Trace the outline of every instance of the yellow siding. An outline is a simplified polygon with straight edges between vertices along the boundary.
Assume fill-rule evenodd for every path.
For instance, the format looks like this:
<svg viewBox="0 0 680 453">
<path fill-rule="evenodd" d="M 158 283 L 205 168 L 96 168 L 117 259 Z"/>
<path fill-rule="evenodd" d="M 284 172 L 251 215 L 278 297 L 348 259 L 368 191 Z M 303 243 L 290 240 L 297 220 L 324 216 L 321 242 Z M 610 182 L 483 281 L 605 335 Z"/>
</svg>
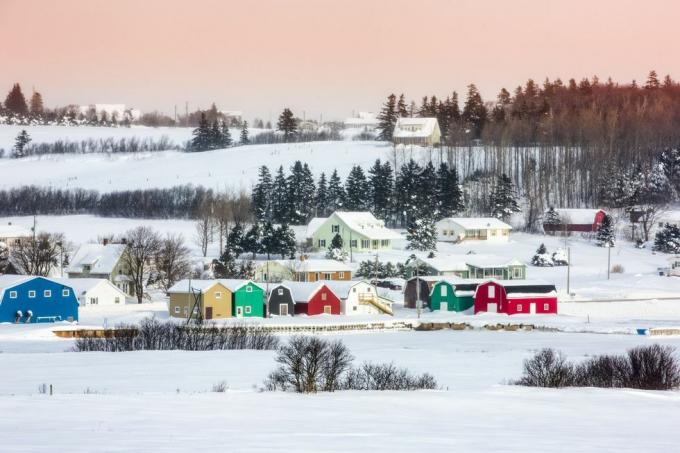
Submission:
<svg viewBox="0 0 680 453">
<path fill-rule="evenodd" d="M 232 294 L 230 290 L 219 283 L 218 283 L 201 294 L 199 302 L 203 318 L 207 320 L 207 308 L 212 308 L 212 315 L 211 319 L 219 319 L 232 317 Z M 187 318 L 194 305 L 195 299 L 193 294 L 187 293 L 170 293 L 169 311 L 170 317 L 183 318 Z"/>
</svg>

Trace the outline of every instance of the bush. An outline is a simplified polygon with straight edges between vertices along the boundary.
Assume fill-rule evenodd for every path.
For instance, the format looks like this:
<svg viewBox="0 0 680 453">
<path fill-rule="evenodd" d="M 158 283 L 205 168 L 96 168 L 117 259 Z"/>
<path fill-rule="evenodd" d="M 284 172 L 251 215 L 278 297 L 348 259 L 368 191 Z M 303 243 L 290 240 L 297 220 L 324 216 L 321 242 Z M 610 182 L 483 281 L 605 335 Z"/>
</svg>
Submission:
<svg viewBox="0 0 680 453">
<path fill-rule="evenodd" d="M 170 321 L 162 322 L 153 318 L 146 318 L 137 325 L 133 324 L 119 324 L 114 328 L 115 335 L 108 338 L 78 338 L 73 349 L 79 352 L 99 351 L 104 352 L 115 352 L 145 350 L 183 350 L 196 351 L 245 349 L 266 350 L 276 349 L 278 345 L 278 338 L 268 331 L 258 327 L 243 324 L 230 326 L 218 327 L 213 323 L 196 326 L 180 325 Z"/>
<path fill-rule="evenodd" d="M 406 390 L 437 389 L 437 383 L 432 375 L 425 373 L 421 375 L 412 375 L 406 368 L 398 368 L 393 363 L 385 364 L 375 364 L 368 362 L 364 362 L 359 368 L 353 368 L 346 374 L 342 388 L 346 390 L 376 390 L 380 391 L 389 390 Z"/>
<path fill-rule="evenodd" d="M 626 387 L 648 390 L 668 390 L 680 387 L 680 364 L 674 354 L 675 350 L 669 346 L 663 346 L 657 344 L 649 346 L 643 346 L 637 347 L 628 351 L 627 356 L 629 364 L 629 373 Z"/>
<path fill-rule="evenodd" d="M 594 357 L 575 367 L 574 386 L 583 386 L 609 388 L 618 388 L 625 387 L 627 382 L 627 378 L 630 374 L 629 365 L 624 357 L 615 355 L 603 355 Z"/>
<path fill-rule="evenodd" d="M 524 365 L 524 374 L 521 379 L 517 381 L 518 385 L 537 387 L 547 387 L 558 388 L 573 385 L 574 381 L 574 371 L 573 366 L 567 363 L 564 357 L 561 353 L 549 348 L 545 348 L 540 351 L 531 359 L 525 360 Z"/>
<path fill-rule="evenodd" d="M 620 273 L 618 274 L 624 273 L 624 268 L 623 266 L 619 264 L 616 264 L 611 267 L 611 273 Z"/>
<path fill-rule="evenodd" d="M 228 390 L 228 386 L 226 381 L 220 381 L 212 386 L 212 392 L 221 393 L 227 392 L 225 391 Z"/>
</svg>

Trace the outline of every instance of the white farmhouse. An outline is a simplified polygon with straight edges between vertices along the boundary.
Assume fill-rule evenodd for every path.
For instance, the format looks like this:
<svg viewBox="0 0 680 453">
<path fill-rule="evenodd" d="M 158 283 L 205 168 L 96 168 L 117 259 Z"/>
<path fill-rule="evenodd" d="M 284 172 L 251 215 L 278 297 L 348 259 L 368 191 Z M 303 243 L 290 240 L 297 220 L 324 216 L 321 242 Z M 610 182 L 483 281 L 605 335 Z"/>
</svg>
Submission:
<svg viewBox="0 0 680 453">
<path fill-rule="evenodd" d="M 126 302 L 126 294 L 120 289 L 106 279 L 92 278 L 70 278 L 57 280 L 72 288 L 78 300 L 79 306 L 94 305 L 102 305 L 106 306 L 117 305 L 124 305 Z"/>
<path fill-rule="evenodd" d="M 3 243 L 10 251 L 12 247 L 18 245 L 23 241 L 31 238 L 33 234 L 31 230 L 18 225 L 14 225 L 10 223 L 4 225 L 0 225 L 0 243 Z"/>
<path fill-rule="evenodd" d="M 384 221 L 377 219 L 369 211 L 335 211 L 329 218 L 314 218 L 307 227 L 306 236 L 313 246 L 321 250 L 328 248 L 336 235 L 340 235 L 343 241 L 343 249 L 351 252 L 370 252 L 378 250 L 390 250 L 392 246 L 392 241 L 401 237 L 398 233 L 385 227 Z"/>
<path fill-rule="evenodd" d="M 480 218 L 457 218 L 451 217 L 443 219 L 436 223 L 437 237 L 438 241 L 447 242 L 459 242 L 472 240 L 477 241 L 502 242 L 508 242 L 509 238 L 509 234 L 512 227 L 499 219 L 490 217 Z"/>
<path fill-rule="evenodd" d="M 430 146 L 439 145 L 441 141 L 441 133 L 437 118 L 399 118 L 395 126 L 393 133 L 393 142 L 396 146 L 398 144 L 411 145 Z"/>
<path fill-rule="evenodd" d="M 341 301 L 341 313 L 346 315 L 393 314 L 392 303 L 390 300 L 383 298 L 378 295 L 376 287 L 364 281 L 323 281 Z"/>
</svg>

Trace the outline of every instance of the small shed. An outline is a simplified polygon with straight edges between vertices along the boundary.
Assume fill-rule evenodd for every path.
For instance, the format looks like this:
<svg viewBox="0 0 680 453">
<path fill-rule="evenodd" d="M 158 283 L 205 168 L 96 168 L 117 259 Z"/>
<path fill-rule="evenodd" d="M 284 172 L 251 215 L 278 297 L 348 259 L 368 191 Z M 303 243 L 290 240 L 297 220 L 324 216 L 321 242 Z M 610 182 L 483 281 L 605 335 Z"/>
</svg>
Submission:
<svg viewBox="0 0 680 453">
<path fill-rule="evenodd" d="M 426 308 L 430 307 L 430 295 L 432 291 L 432 287 L 438 282 L 444 278 L 440 276 L 421 276 L 417 277 L 413 277 L 407 280 L 404 289 L 404 308 L 417 308 L 418 295 L 422 303 L 422 308 Z M 454 277 L 447 277 L 447 280 L 454 282 L 464 281 L 465 280 Z"/>
<path fill-rule="evenodd" d="M 268 311 L 269 315 L 282 316 L 292 316 L 295 312 L 295 302 L 290 288 L 283 284 L 279 284 L 271 288 L 268 299 Z"/>
<path fill-rule="evenodd" d="M 0 322 L 27 323 L 65 321 L 78 321 L 78 301 L 75 293 L 71 287 L 60 282 L 44 277 L 16 275 L 1 275 L 0 280 Z"/>
<path fill-rule="evenodd" d="M 197 318 L 200 310 L 201 318 L 206 320 L 228 318 L 233 317 L 232 306 L 232 291 L 217 280 L 209 280 L 185 279 L 179 281 L 168 290 L 169 300 L 168 308 L 170 317 L 183 318 L 188 318 L 190 313 Z"/>
<path fill-rule="evenodd" d="M 606 215 L 605 211 L 598 209 L 553 209 L 554 213 L 547 211 L 544 215 L 544 219 L 543 228 L 545 232 L 556 233 L 568 233 L 577 232 L 590 233 L 598 231 Z M 559 220 L 549 219 L 556 215 Z"/>
<path fill-rule="evenodd" d="M 69 279 L 55 279 L 63 284 L 71 287 L 74 291 L 78 299 L 80 306 L 90 305 L 95 306 L 100 306 L 125 305 L 127 295 L 118 287 L 106 279 L 92 278 L 71 278 Z"/>
<path fill-rule="evenodd" d="M 338 315 L 341 314 L 341 300 L 324 282 L 299 282 L 285 281 L 281 283 L 286 286 L 291 290 L 295 304 L 295 314 L 305 314 L 309 315 L 328 314 Z"/>
<path fill-rule="evenodd" d="M 558 306 L 557 294 L 555 285 L 537 281 L 513 281 L 501 282 L 492 280 L 480 284 L 475 291 L 474 302 L 474 310 L 475 314 L 480 312 L 503 313 L 510 315 L 519 314 L 557 314 Z"/>
<path fill-rule="evenodd" d="M 452 280 L 444 278 L 436 282 L 431 289 L 429 306 L 431 310 L 462 312 L 471 308 L 474 304 L 474 293 L 480 281 L 472 281 L 462 282 L 458 280 Z"/>
<path fill-rule="evenodd" d="M 231 291 L 232 299 L 232 312 L 235 317 L 266 317 L 265 297 L 265 293 L 264 289 L 253 282 L 249 280 L 233 279 L 218 279 L 219 282 Z"/>
</svg>

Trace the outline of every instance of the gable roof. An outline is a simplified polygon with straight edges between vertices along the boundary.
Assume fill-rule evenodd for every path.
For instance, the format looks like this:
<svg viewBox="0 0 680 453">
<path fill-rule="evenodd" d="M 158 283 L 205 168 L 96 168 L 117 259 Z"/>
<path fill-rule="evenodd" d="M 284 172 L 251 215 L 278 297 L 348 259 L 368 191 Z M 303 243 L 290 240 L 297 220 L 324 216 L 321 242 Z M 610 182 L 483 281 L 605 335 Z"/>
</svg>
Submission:
<svg viewBox="0 0 680 453">
<path fill-rule="evenodd" d="M 72 288 L 75 293 L 79 296 L 90 291 L 101 284 L 107 285 L 114 289 L 118 292 L 126 296 L 124 292 L 119 288 L 106 279 L 94 278 L 55 278 L 54 281 L 61 283 Z"/>
<path fill-rule="evenodd" d="M 126 244 L 83 244 L 78 250 L 72 260 L 66 272 L 69 273 L 82 273 L 84 266 L 89 265 L 91 274 L 110 274 L 122 256 L 126 249 Z"/>
<path fill-rule="evenodd" d="M 356 232 L 371 239 L 379 240 L 384 239 L 397 239 L 401 237 L 399 234 L 389 229 L 384 226 L 384 221 L 378 219 L 371 213 L 367 211 L 335 211 L 329 218 L 329 219 L 336 215 L 347 227 Z"/>
<path fill-rule="evenodd" d="M 468 265 L 479 268 L 505 267 L 510 266 L 524 266 L 526 264 L 516 259 L 512 259 L 508 260 L 494 255 L 480 255 L 472 254 L 466 256 L 465 260 Z"/>
<path fill-rule="evenodd" d="M 307 226 L 305 234 L 306 239 L 307 238 L 312 238 L 314 234 L 328 218 L 329 217 L 313 217 Z"/>
<path fill-rule="evenodd" d="M 223 286 L 227 287 L 230 291 L 235 292 L 244 286 L 248 285 L 249 283 L 258 288 L 264 291 L 264 289 L 260 286 L 250 280 L 242 279 L 219 279 L 215 280 L 223 285 Z"/>
<path fill-rule="evenodd" d="M 584 224 L 591 225 L 595 223 L 595 218 L 596 214 L 603 210 L 597 209 L 570 209 L 556 208 L 555 210 L 558 214 L 560 218 L 568 224 Z"/>
<path fill-rule="evenodd" d="M 343 262 L 329 259 L 307 259 L 303 260 L 297 259 L 291 259 L 289 260 L 271 260 L 270 263 L 275 263 L 288 269 L 295 272 L 351 272 L 352 268 Z M 268 261 L 257 261 L 253 263 L 259 268 L 257 269 L 266 267 Z"/>
<path fill-rule="evenodd" d="M 452 222 L 459 225 L 466 230 L 471 229 L 512 229 L 512 227 L 499 219 L 492 217 L 448 217 L 437 222 L 437 225 L 444 222 Z"/>
<path fill-rule="evenodd" d="M 197 291 L 205 291 L 209 289 L 213 286 L 218 283 L 218 280 L 210 280 L 188 279 L 183 279 L 174 284 L 172 287 L 168 289 L 167 293 L 187 293 Z"/>
<path fill-rule="evenodd" d="M 71 286 L 61 281 L 54 279 L 46 277 L 41 276 L 25 275 L 14 275 L 7 274 L 3 275 L 0 275 L 0 304 L 4 296 L 4 292 L 8 289 L 35 279 L 43 279 L 56 284 L 69 288 L 71 288 Z"/>
<path fill-rule="evenodd" d="M 425 138 L 431 136 L 435 130 L 435 128 L 439 129 L 437 118 L 398 118 L 393 133 L 393 138 Z M 410 130 L 414 128 L 417 130 Z"/>
<path fill-rule="evenodd" d="M 424 264 L 438 272 L 458 272 L 467 271 L 468 268 L 464 259 L 459 259 L 456 257 L 452 257 L 448 258 L 418 258 L 414 261 L 410 261 L 405 267 L 414 267 L 414 262 L 416 262 Z"/>
<path fill-rule="evenodd" d="M 326 282 L 319 281 L 317 282 L 306 282 L 284 281 L 280 284 L 290 290 L 292 297 L 295 302 L 307 302 L 324 286 Z"/>
<path fill-rule="evenodd" d="M 374 286 L 362 280 L 350 281 L 334 281 L 324 280 L 323 282 L 338 298 L 343 299 L 347 298 L 352 288 L 362 283 L 372 287 Z"/>
</svg>

